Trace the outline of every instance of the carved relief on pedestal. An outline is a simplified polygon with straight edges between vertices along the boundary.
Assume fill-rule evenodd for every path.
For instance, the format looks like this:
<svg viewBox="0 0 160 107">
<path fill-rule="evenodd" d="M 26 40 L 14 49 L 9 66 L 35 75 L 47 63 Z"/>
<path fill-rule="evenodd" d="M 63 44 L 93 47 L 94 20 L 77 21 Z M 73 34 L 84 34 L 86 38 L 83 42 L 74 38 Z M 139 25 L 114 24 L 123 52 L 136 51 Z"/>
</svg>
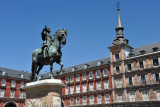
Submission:
<svg viewBox="0 0 160 107">
<path fill-rule="evenodd" d="M 42 98 L 35 98 L 33 99 L 28 99 L 28 107 L 42 107 Z"/>
</svg>

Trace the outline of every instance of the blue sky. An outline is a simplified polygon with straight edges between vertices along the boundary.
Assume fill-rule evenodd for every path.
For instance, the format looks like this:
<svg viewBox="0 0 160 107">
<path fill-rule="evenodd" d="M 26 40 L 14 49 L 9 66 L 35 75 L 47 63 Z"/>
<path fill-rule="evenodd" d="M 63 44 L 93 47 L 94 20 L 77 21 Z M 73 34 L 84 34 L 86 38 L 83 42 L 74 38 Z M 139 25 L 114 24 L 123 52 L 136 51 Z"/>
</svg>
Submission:
<svg viewBox="0 0 160 107">
<path fill-rule="evenodd" d="M 0 67 L 11 68 L 11 69 L 22 70 L 30 72 L 31 70 L 31 61 L 32 63 L 31 55 L 33 50 L 41 47 L 42 42 L 41 36 L 41 32 L 45 25 L 50 26 L 52 35 L 59 29 L 65 28 L 68 30 L 67 43 L 62 49 L 63 55 L 62 60 L 64 64 L 64 67 L 67 67 L 96 60 L 110 56 L 108 48 L 112 43 L 116 36 L 115 30 L 117 23 L 117 13 L 116 6 L 117 0 L 0 0 L 0 41 Z M 124 34 L 125 38 L 129 39 L 129 43 L 133 48 L 137 47 L 158 42 L 160 42 L 160 4 L 160 0 L 120 0 L 120 12 L 122 23 L 123 28 L 124 26 Z M 49 66 L 47 66 L 42 69 L 41 74 L 45 71 L 49 71 Z M 54 70 L 58 70 L 60 66 L 54 64 Z"/>
</svg>

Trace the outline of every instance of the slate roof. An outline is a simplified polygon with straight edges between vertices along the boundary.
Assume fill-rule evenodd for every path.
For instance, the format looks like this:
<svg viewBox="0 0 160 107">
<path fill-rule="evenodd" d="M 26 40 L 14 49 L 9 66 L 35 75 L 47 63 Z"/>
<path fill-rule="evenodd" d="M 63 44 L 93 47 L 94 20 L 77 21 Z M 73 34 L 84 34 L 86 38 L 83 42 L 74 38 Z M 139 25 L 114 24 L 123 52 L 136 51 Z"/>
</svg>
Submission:
<svg viewBox="0 0 160 107">
<path fill-rule="evenodd" d="M 5 75 L 11 77 L 16 78 L 29 80 L 30 73 L 16 70 L 6 68 L 0 67 L 0 71 L 3 71 L 7 74 Z M 23 76 L 23 78 L 22 78 L 18 75 L 22 74 Z"/>
<path fill-rule="evenodd" d="M 140 51 L 145 51 L 145 54 L 153 53 L 153 48 L 157 47 L 158 48 L 160 49 L 160 42 L 156 43 L 154 43 L 152 44 L 139 47 L 132 49 L 133 56 L 139 56 L 140 55 Z M 159 51 L 159 50 L 158 49 L 158 51 Z"/>
</svg>

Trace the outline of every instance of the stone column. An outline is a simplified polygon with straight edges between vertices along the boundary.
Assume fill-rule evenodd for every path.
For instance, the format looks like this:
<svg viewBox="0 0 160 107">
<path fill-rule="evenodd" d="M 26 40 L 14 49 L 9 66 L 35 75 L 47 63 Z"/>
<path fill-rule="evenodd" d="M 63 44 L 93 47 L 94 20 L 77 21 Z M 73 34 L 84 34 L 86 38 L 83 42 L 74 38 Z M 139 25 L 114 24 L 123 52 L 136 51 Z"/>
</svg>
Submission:
<svg viewBox="0 0 160 107">
<path fill-rule="evenodd" d="M 25 106 L 28 107 L 61 107 L 62 105 L 62 88 L 66 87 L 64 86 L 66 85 L 62 84 L 62 81 L 57 79 L 44 79 L 46 80 L 42 80 L 34 82 L 27 83 L 25 88 L 26 92 L 26 97 Z"/>
</svg>

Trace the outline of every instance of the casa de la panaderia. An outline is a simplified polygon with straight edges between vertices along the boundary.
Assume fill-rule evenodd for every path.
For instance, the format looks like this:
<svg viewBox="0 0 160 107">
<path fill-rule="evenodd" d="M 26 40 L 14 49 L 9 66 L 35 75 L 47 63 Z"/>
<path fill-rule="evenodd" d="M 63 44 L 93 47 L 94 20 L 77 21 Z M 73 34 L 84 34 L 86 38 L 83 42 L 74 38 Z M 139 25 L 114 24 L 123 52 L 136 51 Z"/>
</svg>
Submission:
<svg viewBox="0 0 160 107">
<path fill-rule="evenodd" d="M 120 13 L 118 8 L 118 15 L 115 40 L 113 42 L 108 48 L 111 51 L 109 57 L 90 62 L 89 62 L 62 69 L 66 71 L 61 74 L 54 74 L 54 78 L 61 79 L 64 84 L 66 84 L 66 87 L 62 89 L 62 97 L 65 107 L 98 107 L 143 107 L 157 107 L 160 103 L 160 42 L 140 47 L 134 48 L 129 45 L 129 40 L 124 38 L 126 37 L 122 34 L 124 29 L 121 23 Z M 24 107 L 25 98 L 26 98 L 24 89 L 23 88 L 26 83 L 30 82 L 29 77 L 30 73 L 26 72 L 18 71 L 5 68 L 1 67 L 0 70 L 0 107 Z M 41 74 L 40 78 L 43 79 L 49 78 L 49 73 L 44 73 L 46 74 Z"/>
</svg>

